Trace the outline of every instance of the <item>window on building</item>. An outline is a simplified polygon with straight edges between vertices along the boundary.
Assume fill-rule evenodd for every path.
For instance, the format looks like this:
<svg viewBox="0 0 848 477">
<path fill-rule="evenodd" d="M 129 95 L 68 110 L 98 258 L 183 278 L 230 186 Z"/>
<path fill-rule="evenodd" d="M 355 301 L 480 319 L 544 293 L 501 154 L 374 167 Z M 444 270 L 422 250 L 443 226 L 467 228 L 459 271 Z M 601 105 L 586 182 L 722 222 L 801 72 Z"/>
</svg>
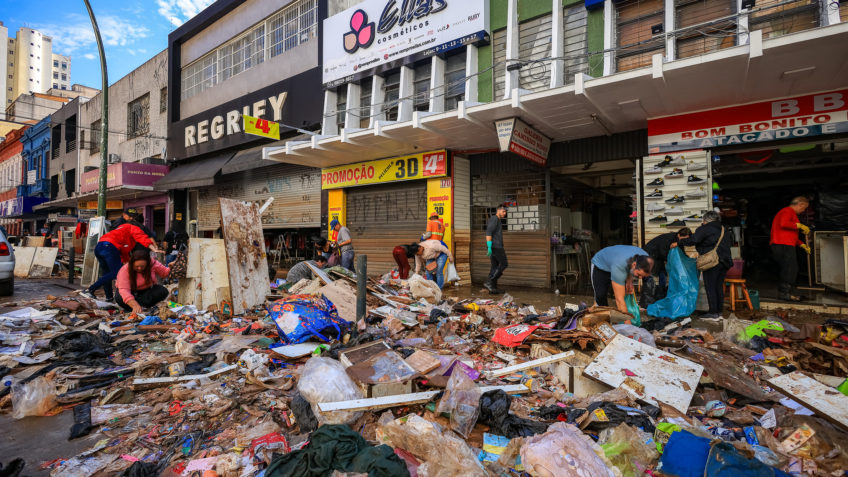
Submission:
<svg viewBox="0 0 848 477">
<path fill-rule="evenodd" d="M 396 121 L 398 117 L 399 94 L 400 80 L 400 72 L 398 71 L 386 76 L 383 89 L 384 91 L 383 104 L 381 105 L 381 109 L 385 114 L 385 119 L 391 121 Z"/>
<path fill-rule="evenodd" d="M 90 147 L 91 153 L 100 152 L 101 124 L 101 120 L 96 121 L 91 123 L 90 128 Z"/>
<path fill-rule="evenodd" d="M 736 11 L 736 0 L 675 0 L 676 28 L 678 32 L 676 38 L 677 58 L 684 58 L 703 54 L 729 47 L 735 46 L 737 25 L 733 15 Z"/>
<path fill-rule="evenodd" d="M 756 2 L 756 11 L 752 12 L 749 19 L 749 31 L 762 30 L 764 39 L 772 38 L 813 28 L 819 25 L 820 11 L 820 3 L 803 0 L 786 1 L 782 0 L 762 0 Z M 824 3 L 829 8 L 835 8 L 830 1 Z"/>
<path fill-rule="evenodd" d="M 168 87 L 164 87 L 160 89 L 160 113 L 163 113 L 167 111 L 167 93 Z"/>
<path fill-rule="evenodd" d="M 465 48 L 461 53 L 455 54 L 446 58 L 445 77 L 445 107 L 447 111 L 457 109 L 459 102 L 464 100 L 466 72 L 465 74 L 466 56 Z"/>
<path fill-rule="evenodd" d="M 67 75 L 64 73 L 62 73 L 61 76 L 61 80 L 63 81 L 67 81 Z"/>
<path fill-rule="evenodd" d="M 368 128 L 370 124 L 371 106 L 373 83 L 373 77 L 369 77 L 360 83 L 360 87 L 361 91 L 360 96 L 360 106 L 358 114 L 359 116 L 359 128 Z"/>
<path fill-rule="evenodd" d="M 76 175 L 75 168 L 71 168 L 65 172 L 65 178 L 64 182 L 66 195 L 71 198 L 75 192 L 76 188 Z"/>
<path fill-rule="evenodd" d="M 425 62 L 417 66 L 413 70 L 413 108 L 417 111 L 429 111 L 429 89 L 431 77 L 432 65 L 431 59 L 427 59 Z"/>
<path fill-rule="evenodd" d="M 54 88 L 58 88 L 58 83 L 53 83 L 52 87 Z"/>
<path fill-rule="evenodd" d="M 67 64 L 66 62 L 62 62 L 61 65 L 62 69 L 67 69 Z"/>
<path fill-rule="evenodd" d="M 150 95 L 147 93 L 129 103 L 127 107 L 127 135 L 129 139 L 148 134 L 149 132 L 149 111 Z"/>
<path fill-rule="evenodd" d="M 340 133 L 345 126 L 345 120 L 347 105 L 347 85 L 342 85 L 337 88 L 336 93 L 336 123 Z"/>
<path fill-rule="evenodd" d="M 255 28 L 246 34 L 222 47 L 218 53 L 219 70 L 221 74 L 221 81 L 224 81 L 261 63 L 264 61 L 264 24 Z"/>
<path fill-rule="evenodd" d="M 63 90 L 67 90 L 67 86 L 66 85 L 62 85 L 61 88 Z"/>
<path fill-rule="evenodd" d="M 59 178 L 58 174 L 56 175 L 52 175 L 50 179 L 50 199 L 52 200 L 57 198 L 59 189 Z"/>
<path fill-rule="evenodd" d="M 70 117 L 65 121 L 64 130 L 64 138 L 66 146 L 65 151 L 67 154 L 77 149 L 77 124 L 76 115 Z"/>
<path fill-rule="evenodd" d="M 270 57 L 274 57 L 284 52 L 292 49 L 315 38 L 317 34 L 317 0 L 303 0 L 276 13 L 268 19 L 268 40 L 270 52 Z"/>
<path fill-rule="evenodd" d="M 53 73 L 53 78 L 55 79 L 59 79 L 59 73 L 55 71 Z"/>
<path fill-rule="evenodd" d="M 58 68 L 59 67 L 59 63 L 58 60 L 54 60 L 53 62 L 53 66 L 54 68 Z"/>
<path fill-rule="evenodd" d="M 624 0 L 615 4 L 616 24 L 616 71 L 626 71 L 651 65 L 653 55 L 657 53 L 664 53 L 665 38 L 664 34 L 653 34 L 651 29 L 658 26 L 663 29 L 664 5 L 664 0 Z"/>
</svg>

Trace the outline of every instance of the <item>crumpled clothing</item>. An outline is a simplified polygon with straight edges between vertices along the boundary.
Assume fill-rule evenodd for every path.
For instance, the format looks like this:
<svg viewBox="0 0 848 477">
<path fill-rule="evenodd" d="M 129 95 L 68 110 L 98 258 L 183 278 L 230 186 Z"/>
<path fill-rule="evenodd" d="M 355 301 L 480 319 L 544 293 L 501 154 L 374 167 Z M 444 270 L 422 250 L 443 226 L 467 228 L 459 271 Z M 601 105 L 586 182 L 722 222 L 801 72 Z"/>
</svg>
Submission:
<svg viewBox="0 0 848 477">
<path fill-rule="evenodd" d="M 519 417 L 509 413 L 512 398 L 502 390 L 494 390 L 484 393 L 480 398 L 480 411 L 479 422 L 490 427 L 490 433 L 510 438 L 523 437 L 544 433 L 548 428 L 548 424 Z"/>
</svg>

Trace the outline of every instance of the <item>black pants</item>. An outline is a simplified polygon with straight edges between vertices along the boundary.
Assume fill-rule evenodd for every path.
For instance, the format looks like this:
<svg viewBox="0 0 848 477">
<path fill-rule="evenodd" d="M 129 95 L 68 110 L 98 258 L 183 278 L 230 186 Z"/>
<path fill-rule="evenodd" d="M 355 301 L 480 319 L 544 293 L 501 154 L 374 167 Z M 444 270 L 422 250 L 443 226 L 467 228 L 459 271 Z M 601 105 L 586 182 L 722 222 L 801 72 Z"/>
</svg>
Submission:
<svg viewBox="0 0 848 477">
<path fill-rule="evenodd" d="M 798 261 L 796 248 L 793 246 L 773 244 L 771 247 L 773 257 L 779 266 L 779 285 L 778 289 L 780 294 L 790 294 L 793 290 L 796 283 L 798 272 Z"/>
<path fill-rule="evenodd" d="M 591 281 L 594 292 L 595 303 L 600 306 L 608 306 L 608 296 L 611 285 L 611 273 L 601 269 L 594 265 L 592 265 L 591 272 Z"/>
<path fill-rule="evenodd" d="M 135 299 L 142 308 L 148 308 L 153 306 L 166 299 L 169 293 L 165 287 L 157 284 L 149 288 L 141 290 L 137 290 L 133 295 Z M 120 293 L 116 293 L 116 303 L 127 311 L 131 311 L 132 308 L 123 301 Z"/>
<path fill-rule="evenodd" d="M 508 266 L 508 260 L 504 248 L 492 248 L 492 253 L 490 257 L 491 268 L 488 278 L 488 282 L 495 284 L 502 275 L 504 271 Z"/>
<path fill-rule="evenodd" d="M 704 285 L 708 301 L 710 314 L 721 314 L 723 309 L 724 301 L 724 282 L 728 268 L 724 264 L 720 264 L 710 269 L 703 271 Z"/>
</svg>

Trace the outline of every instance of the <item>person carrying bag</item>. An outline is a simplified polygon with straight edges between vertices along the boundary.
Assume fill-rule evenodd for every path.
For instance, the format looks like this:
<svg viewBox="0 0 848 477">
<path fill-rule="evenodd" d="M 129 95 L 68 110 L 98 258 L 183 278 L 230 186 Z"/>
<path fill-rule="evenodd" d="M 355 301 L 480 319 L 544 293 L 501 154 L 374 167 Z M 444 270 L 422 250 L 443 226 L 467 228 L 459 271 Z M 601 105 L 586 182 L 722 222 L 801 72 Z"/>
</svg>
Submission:
<svg viewBox="0 0 848 477">
<path fill-rule="evenodd" d="M 730 236 L 726 234 L 718 213 L 710 210 L 703 215 L 703 223 L 691 237 L 679 239 L 677 246 L 684 247 L 694 245 L 699 255 L 696 261 L 696 267 L 703 275 L 705 289 L 709 306 L 709 313 L 701 316 L 702 318 L 713 319 L 721 319 L 724 302 L 724 280 L 727 272 L 732 265 Z"/>
</svg>

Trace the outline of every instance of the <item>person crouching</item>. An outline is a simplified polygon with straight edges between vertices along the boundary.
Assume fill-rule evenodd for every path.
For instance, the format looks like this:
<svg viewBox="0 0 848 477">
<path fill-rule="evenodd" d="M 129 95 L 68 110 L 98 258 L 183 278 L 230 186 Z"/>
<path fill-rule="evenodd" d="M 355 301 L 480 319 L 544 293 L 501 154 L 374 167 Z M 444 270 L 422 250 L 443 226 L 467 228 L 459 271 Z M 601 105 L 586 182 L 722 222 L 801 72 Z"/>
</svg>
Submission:
<svg viewBox="0 0 848 477">
<path fill-rule="evenodd" d="M 157 277 L 166 278 L 169 274 L 169 268 L 152 258 L 149 250 L 133 250 L 130 255 L 130 260 L 119 270 L 116 281 L 118 292 L 115 302 L 125 310 L 140 314 L 147 308 L 151 307 L 166 299 L 169 293 L 165 287 L 157 283 Z"/>
</svg>

